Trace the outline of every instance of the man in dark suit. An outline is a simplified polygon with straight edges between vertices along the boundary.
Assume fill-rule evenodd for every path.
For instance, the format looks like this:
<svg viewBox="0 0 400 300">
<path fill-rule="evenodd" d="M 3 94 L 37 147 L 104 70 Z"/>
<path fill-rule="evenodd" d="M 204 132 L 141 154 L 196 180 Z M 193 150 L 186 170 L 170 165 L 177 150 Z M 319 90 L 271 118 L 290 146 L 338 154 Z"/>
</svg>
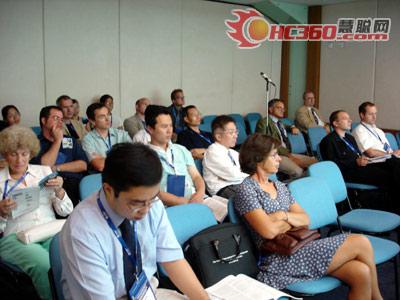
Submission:
<svg viewBox="0 0 400 300">
<path fill-rule="evenodd" d="M 174 130 L 173 139 L 175 141 L 177 137 L 177 133 L 178 134 L 182 131 L 183 131 L 185 126 L 183 116 L 183 107 L 185 103 L 185 99 L 184 94 L 182 89 L 176 89 L 171 92 L 171 99 L 172 103 L 168 108 L 168 109 L 172 116 L 173 126 Z"/>
</svg>

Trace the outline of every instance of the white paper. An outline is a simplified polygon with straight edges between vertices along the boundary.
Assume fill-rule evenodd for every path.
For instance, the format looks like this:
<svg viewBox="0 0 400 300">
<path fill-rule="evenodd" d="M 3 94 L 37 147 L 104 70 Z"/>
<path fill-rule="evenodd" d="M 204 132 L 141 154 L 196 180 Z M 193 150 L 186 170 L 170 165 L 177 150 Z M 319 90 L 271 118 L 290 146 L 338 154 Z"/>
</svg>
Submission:
<svg viewBox="0 0 400 300">
<path fill-rule="evenodd" d="M 297 298 L 273 288 L 250 277 L 242 274 L 236 276 L 230 275 L 226 277 L 217 283 L 210 287 L 206 289 L 209 294 L 213 296 L 212 299 L 217 300 L 255 300 L 253 299 L 262 300 L 276 300 L 282 297 L 286 297 L 289 299 L 303 299 L 301 298 Z"/>
<path fill-rule="evenodd" d="M 11 217 L 14 219 L 22 215 L 33 211 L 39 207 L 39 199 L 40 191 L 39 187 L 31 187 L 29 188 L 19 189 L 11 192 L 8 196 L 16 202 L 16 208 L 11 211 Z"/>
<path fill-rule="evenodd" d="M 370 158 L 368 159 L 368 163 L 376 163 L 385 162 L 386 160 L 391 158 L 391 154 L 387 154 L 382 156 Z"/>
<path fill-rule="evenodd" d="M 222 222 L 224 220 L 228 213 L 227 206 L 229 200 L 225 198 L 215 195 L 215 196 L 204 199 L 203 202 L 206 205 L 211 209 L 215 217 L 218 222 Z"/>
</svg>

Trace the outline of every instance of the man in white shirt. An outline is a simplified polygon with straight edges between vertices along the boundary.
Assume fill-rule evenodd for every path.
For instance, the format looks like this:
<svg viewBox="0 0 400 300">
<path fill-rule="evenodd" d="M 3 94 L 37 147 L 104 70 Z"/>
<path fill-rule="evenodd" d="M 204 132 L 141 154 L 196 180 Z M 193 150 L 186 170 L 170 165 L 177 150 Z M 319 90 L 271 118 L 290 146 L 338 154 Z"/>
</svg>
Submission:
<svg viewBox="0 0 400 300">
<path fill-rule="evenodd" d="M 212 123 L 212 132 L 215 142 L 209 146 L 204 155 L 203 162 L 203 174 L 207 187 L 208 192 L 212 195 L 218 194 L 216 195 L 226 198 L 230 198 L 234 196 L 239 185 L 248 174 L 241 172 L 239 160 L 239 153 L 231 148 L 235 147 L 238 135 L 238 131 L 234 119 L 226 115 L 219 115 Z"/>
<path fill-rule="evenodd" d="M 382 156 L 388 154 L 400 155 L 400 150 L 393 150 L 390 145 L 386 137 L 384 132 L 376 126 L 377 112 L 377 108 L 375 104 L 370 102 L 363 102 L 359 107 L 359 114 L 361 121 L 360 123 L 352 132 L 353 135 L 361 152 L 370 157 L 377 157 Z"/>
</svg>

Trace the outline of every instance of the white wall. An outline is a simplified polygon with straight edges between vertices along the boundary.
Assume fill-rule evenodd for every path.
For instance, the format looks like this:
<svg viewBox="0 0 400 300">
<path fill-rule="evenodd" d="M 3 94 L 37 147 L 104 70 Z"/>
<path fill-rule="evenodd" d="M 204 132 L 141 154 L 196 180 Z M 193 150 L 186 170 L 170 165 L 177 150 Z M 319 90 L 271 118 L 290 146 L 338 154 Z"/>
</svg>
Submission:
<svg viewBox="0 0 400 300">
<path fill-rule="evenodd" d="M 326 119 L 333 110 L 344 109 L 349 112 L 354 121 L 359 121 L 358 112 L 358 105 L 365 101 L 374 101 L 378 106 L 378 125 L 383 128 L 400 129 L 400 78 L 397 73 L 400 68 L 400 0 L 372 0 L 345 4 L 323 6 L 322 14 L 322 23 L 336 23 L 338 18 L 343 17 L 355 18 L 360 17 L 390 17 L 392 21 L 391 26 L 390 42 L 337 42 L 333 43 L 323 42 L 321 46 L 320 101 L 320 108 Z"/>
<path fill-rule="evenodd" d="M 231 9 L 239 6 L 196 0 L 98 0 L 94 1 L 84 0 L 0 0 L 0 106 L 12 103 L 21 109 L 23 125 L 37 125 L 40 108 L 54 103 L 59 94 L 67 94 L 79 100 L 84 114 L 85 107 L 104 93 L 112 94 L 116 112 L 121 114 L 124 118 L 132 114 L 134 100 L 144 96 L 150 97 L 156 104 L 170 105 L 170 92 L 175 88 L 184 88 L 187 103 L 198 105 L 203 114 L 240 112 L 244 114 L 254 111 L 265 112 L 265 99 L 264 83 L 259 74 L 260 70 L 269 73 L 279 88 L 281 52 L 281 43 L 264 43 L 257 49 L 240 51 L 226 35 L 225 19 L 232 19 Z"/>
</svg>

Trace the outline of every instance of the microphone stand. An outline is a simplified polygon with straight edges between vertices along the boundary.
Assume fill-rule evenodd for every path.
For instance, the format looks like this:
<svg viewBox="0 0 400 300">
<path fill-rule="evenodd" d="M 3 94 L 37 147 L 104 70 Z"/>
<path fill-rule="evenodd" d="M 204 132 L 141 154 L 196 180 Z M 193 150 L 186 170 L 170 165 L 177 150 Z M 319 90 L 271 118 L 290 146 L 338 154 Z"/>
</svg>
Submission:
<svg viewBox="0 0 400 300">
<path fill-rule="evenodd" d="M 268 108 L 269 98 L 269 94 L 270 84 L 271 84 L 268 78 L 264 78 L 266 82 L 266 97 L 267 115 L 266 114 L 267 118 L 267 125 L 268 127 L 269 117 L 268 119 L 269 113 Z"/>
</svg>

